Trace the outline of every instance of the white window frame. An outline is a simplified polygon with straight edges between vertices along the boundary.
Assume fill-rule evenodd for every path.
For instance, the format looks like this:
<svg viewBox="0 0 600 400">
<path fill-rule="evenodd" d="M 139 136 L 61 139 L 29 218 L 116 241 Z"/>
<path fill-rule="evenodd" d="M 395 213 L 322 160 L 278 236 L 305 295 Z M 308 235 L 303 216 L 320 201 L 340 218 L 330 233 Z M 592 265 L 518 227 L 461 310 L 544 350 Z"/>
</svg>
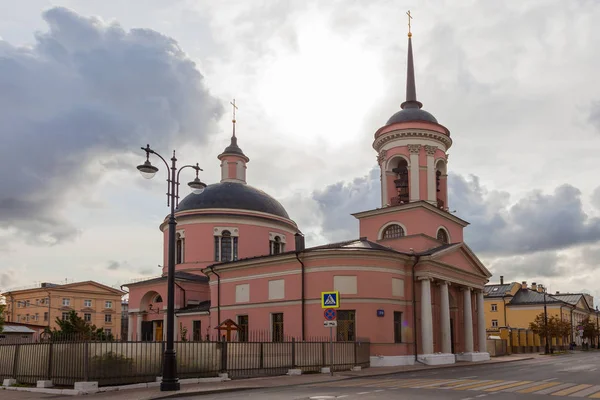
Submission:
<svg viewBox="0 0 600 400">
<path fill-rule="evenodd" d="M 498 326 L 498 320 L 493 319 L 491 323 L 493 328 L 497 328 Z"/>
<path fill-rule="evenodd" d="M 68 317 L 69 313 L 67 312 L 62 312 L 61 317 L 61 318 L 63 321 L 68 319 Z"/>
<path fill-rule="evenodd" d="M 177 264 L 181 264 L 185 263 L 185 231 L 181 230 L 178 230 L 176 234 L 176 243 L 175 252 L 176 250 L 175 258 Z M 181 241 L 181 258 L 180 256 L 179 258 L 177 242 Z M 177 262 L 180 257 L 181 262 Z"/>
<path fill-rule="evenodd" d="M 104 322 L 107 323 L 112 323 L 112 314 L 104 314 Z"/>
<path fill-rule="evenodd" d="M 491 304 L 491 312 L 497 312 L 497 304 Z"/>
<path fill-rule="evenodd" d="M 62 301 L 62 305 L 65 307 L 69 307 L 70 305 L 70 298 L 63 298 Z"/>
<path fill-rule="evenodd" d="M 221 241 L 222 235 L 224 231 L 228 231 L 232 239 L 231 248 L 232 249 L 231 260 L 227 262 L 236 261 L 239 259 L 239 229 L 235 227 L 215 227 L 213 230 L 213 236 L 218 238 L 218 247 L 219 251 L 218 258 L 217 262 L 222 262 L 223 257 L 221 253 L 222 249 L 222 245 Z M 237 254 L 234 253 L 234 248 L 233 239 L 234 237 L 238 238 L 237 249 Z M 214 247 L 214 240 L 213 245 Z"/>
<path fill-rule="evenodd" d="M 114 303 L 110 300 L 106 300 L 105 303 L 105 308 L 108 309 L 112 309 L 112 303 Z"/>
<path fill-rule="evenodd" d="M 91 322 L 92 320 L 92 314 L 90 313 L 84 313 L 84 321 L 87 322 Z M 89 320 L 85 318 L 89 315 Z"/>
</svg>

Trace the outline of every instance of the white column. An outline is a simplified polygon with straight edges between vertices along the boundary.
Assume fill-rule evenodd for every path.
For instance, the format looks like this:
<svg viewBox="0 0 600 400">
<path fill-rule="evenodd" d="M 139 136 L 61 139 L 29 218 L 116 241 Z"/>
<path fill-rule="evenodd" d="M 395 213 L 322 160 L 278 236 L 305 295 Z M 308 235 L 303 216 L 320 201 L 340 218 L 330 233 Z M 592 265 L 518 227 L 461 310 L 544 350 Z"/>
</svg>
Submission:
<svg viewBox="0 0 600 400">
<path fill-rule="evenodd" d="M 477 318 L 478 344 L 479 342 L 478 351 L 481 352 L 487 352 L 487 346 L 485 321 L 484 308 L 484 301 L 483 290 L 479 290 L 477 293 Z"/>
<path fill-rule="evenodd" d="M 137 336 L 135 340 L 137 341 L 141 341 L 142 339 L 142 325 L 143 315 L 142 313 L 138 313 L 136 316 L 136 326 L 137 324 L 136 334 Z"/>
<path fill-rule="evenodd" d="M 428 191 L 427 200 L 433 204 L 437 204 L 437 197 L 436 172 L 434 162 L 434 157 L 437 147 L 435 146 L 426 145 L 424 146 L 427 156 L 427 187 Z"/>
<path fill-rule="evenodd" d="M 463 300 L 464 314 L 464 333 L 465 353 L 472 353 L 474 348 L 473 343 L 473 322 L 472 318 L 471 297 L 471 288 L 463 288 L 464 302 Z"/>
<path fill-rule="evenodd" d="M 424 354 L 433 354 L 433 327 L 432 322 L 431 291 L 430 278 L 421 279 L 421 330 L 422 352 Z"/>
<path fill-rule="evenodd" d="M 133 339 L 133 313 L 129 313 L 128 315 L 127 338 L 128 341 L 132 341 Z"/>
<path fill-rule="evenodd" d="M 420 181 L 419 158 L 419 154 L 421 145 L 407 145 L 410 153 L 410 201 L 416 201 L 420 200 Z"/>
<path fill-rule="evenodd" d="M 440 304 L 440 314 L 441 336 L 441 347 L 442 353 L 447 354 L 451 354 L 452 349 L 451 342 L 451 336 L 449 296 L 448 284 L 449 283 L 445 281 L 440 284 L 440 295 L 441 299 Z"/>
</svg>

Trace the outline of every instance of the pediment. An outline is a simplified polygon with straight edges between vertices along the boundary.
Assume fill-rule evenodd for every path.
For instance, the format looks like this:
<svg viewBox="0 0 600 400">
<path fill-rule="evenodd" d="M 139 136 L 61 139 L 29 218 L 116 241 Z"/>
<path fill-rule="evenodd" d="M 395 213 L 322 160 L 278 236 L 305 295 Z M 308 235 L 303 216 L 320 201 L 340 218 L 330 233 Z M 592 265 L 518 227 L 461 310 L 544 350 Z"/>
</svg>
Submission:
<svg viewBox="0 0 600 400">
<path fill-rule="evenodd" d="M 432 254 L 429 259 L 433 261 L 449 265 L 461 271 L 480 276 L 483 278 L 488 278 L 492 276 L 491 272 L 487 269 L 469 247 L 464 243 L 458 243 L 458 244 L 451 246 Z"/>
</svg>

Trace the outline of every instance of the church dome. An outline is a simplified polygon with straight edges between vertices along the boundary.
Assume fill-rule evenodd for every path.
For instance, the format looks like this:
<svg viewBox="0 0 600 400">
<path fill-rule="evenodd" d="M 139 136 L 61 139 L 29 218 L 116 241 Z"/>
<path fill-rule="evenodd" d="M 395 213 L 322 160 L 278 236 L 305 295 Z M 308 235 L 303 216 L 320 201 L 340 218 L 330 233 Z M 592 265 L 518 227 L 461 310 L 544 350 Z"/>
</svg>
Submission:
<svg viewBox="0 0 600 400">
<path fill-rule="evenodd" d="M 282 205 L 272 197 L 264 192 L 258 189 L 243 183 L 231 182 L 222 182 L 207 186 L 201 194 L 190 194 L 181 201 L 177 209 L 178 212 L 199 209 L 223 208 L 230 209 L 248 210 L 262 212 L 289 219 L 288 214 Z"/>
<path fill-rule="evenodd" d="M 437 119 L 430 113 L 422 109 L 418 108 L 406 108 L 397 112 L 387 121 L 386 125 L 390 125 L 396 123 L 402 122 L 417 121 L 424 121 L 429 122 L 438 123 Z"/>
</svg>

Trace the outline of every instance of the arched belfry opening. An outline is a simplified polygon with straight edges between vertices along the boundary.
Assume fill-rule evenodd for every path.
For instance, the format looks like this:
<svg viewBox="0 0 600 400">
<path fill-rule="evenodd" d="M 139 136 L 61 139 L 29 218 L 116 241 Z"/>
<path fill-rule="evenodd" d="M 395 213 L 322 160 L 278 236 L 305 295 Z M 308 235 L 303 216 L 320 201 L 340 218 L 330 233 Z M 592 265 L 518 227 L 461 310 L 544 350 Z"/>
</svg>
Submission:
<svg viewBox="0 0 600 400">
<path fill-rule="evenodd" d="M 447 168 L 445 160 L 439 158 L 435 165 L 435 172 L 436 194 L 436 199 L 437 207 L 445 210 L 448 206 L 447 201 Z"/>
<path fill-rule="evenodd" d="M 398 158 L 396 166 L 391 170 L 395 175 L 394 183 L 396 190 L 397 195 L 391 199 L 391 205 L 398 205 L 408 203 L 410 198 L 409 187 L 409 175 L 408 162 L 403 158 Z"/>
</svg>

